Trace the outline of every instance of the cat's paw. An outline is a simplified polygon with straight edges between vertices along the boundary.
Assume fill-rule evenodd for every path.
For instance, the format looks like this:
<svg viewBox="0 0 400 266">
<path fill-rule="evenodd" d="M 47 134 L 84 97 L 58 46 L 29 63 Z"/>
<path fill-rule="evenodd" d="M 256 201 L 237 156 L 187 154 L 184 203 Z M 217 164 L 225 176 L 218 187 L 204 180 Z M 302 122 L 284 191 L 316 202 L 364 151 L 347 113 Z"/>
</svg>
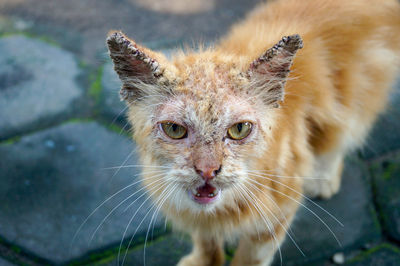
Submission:
<svg viewBox="0 0 400 266">
<path fill-rule="evenodd" d="M 198 256 L 194 254 L 189 254 L 182 258 L 177 265 L 178 266 L 204 266 L 208 264 Z"/>
<path fill-rule="evenodd" d="M 178 266 L 198 266 L 203 265 L 198 260 L 197 256 L 192 255 L 194 254 L 190 254 L 186 256 L 182 258 L 181 258 L 177 265 Z"/>
<path fill-rule="evenodd" d="M 304 193 L 308 196 L 313 198 L 318 197 L 324 199 L 329 199 L 339 191 L 341 182 L 343 166 L 343 158 L 342 153 L 328 153 L 323 156 L 317 157 L 315 162 L 316 164 L 314 169 L 313 178 L 307 179 L 307 177 L 304 181 L 303 188 Z"/>
<path fill-rule="evenodd" d="M 178 262 L 177 266 L 206 266 L 210 265 L 217 266 L 223 265 L 224 262 L 223 259 L 218 259 L 210 260 L 206 258 L 208 257 L 202 256 L 204 257 L 197 255 L 199 254 L 193 254 L 193 253 L 184 257 Z"/>
<path fill-rule="evenodd" d="M 305 195 L 312 198 L 316 198 L 318 197 L 324 199 L 329 199 L 339 191 L 340 185 L 340 178 L 330 178 L 328 179 L 319 179 L 305 180 L 303 188 Z"/>
</svg>

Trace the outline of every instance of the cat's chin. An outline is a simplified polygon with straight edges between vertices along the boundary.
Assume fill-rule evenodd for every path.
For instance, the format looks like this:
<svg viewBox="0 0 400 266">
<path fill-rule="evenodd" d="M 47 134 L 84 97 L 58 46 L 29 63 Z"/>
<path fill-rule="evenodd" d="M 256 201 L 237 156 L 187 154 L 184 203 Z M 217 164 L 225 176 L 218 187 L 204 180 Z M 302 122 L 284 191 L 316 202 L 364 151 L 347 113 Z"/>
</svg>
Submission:
<svg viewBox="0 0 400 266">
<path fill-rule="evenodd" d="M 202 205 L 211 204 L 219 200 L 221 193 L 221 189 L 215 187 L 207 183 L 197 188 L 194 188 L 188 191 L 188 193 L 191 199 L 195 202 Z"/>
</svg>

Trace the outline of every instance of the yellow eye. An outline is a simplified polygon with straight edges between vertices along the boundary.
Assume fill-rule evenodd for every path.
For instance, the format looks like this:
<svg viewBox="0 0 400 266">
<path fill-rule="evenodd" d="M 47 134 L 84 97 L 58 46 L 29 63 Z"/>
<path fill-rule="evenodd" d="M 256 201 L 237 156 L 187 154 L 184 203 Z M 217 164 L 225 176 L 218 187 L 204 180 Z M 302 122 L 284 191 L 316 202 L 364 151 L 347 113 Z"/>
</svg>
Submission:
<svg viewBox="0 0 400 266">
<path fill-rule="evenodd" d="M 243 139 L 248 136 L 251 132 L 252 128 L 252 123 L 248 122 L 241 122 L 235 124 L 231 127 L 228 130 L 228 135 L 231 139 L 235 140 L 239 140 Z"/>
<path fill-rule="evenodd" d="M 186 137 L 187 135 L 187 129 L 184 127 L 180 125 L 170 122 L 163 122 L 162 121 L 161 126 L 166 135 L 173 139 L 181 139 Z"/>
</svg>

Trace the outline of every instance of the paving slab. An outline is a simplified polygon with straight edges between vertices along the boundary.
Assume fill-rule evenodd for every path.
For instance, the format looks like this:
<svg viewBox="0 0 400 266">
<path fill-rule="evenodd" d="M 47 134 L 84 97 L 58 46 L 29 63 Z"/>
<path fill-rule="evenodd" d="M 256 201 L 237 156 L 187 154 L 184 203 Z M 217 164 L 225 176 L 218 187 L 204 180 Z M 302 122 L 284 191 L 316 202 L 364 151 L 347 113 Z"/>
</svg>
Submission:
<svg viewBox="0 0 400 266">
<path fill-rule="evenodd" d="M 182 257 L 190 253 L 191 249 L 191 244 L 188 238 L 182 236 L 176 235 L 163 237 L 162 239 L 158 240 L 153 243 L 149 243 L 144 250 L 144 246 L 136 248 L 136 249 L 127 253 L 124 265 L 143 265 L 154 266 L 158 265 L 169 266 L 173 266 L 177 264 Z M 99 264 L 109 266 L 118 265 L 118 261 L 117 257 L 115 257 L 106 262 Z M 122 262 L 125 254 L 122 254 L 119 261 Z"/>
<path fill-rule="evenodd" d="M 389 244 L 383 244 L 373 248 L 369 250 L 365 251 L 353 259 L 349 261 L 346 265 L 357 266 L 364 266 L 368 265 L 379 266 L 398 266 L 400 263 L 400 248 L 396 247 Z"/>
<path fill-rule="evenodd" d="M 27 130 L 32 130 L 36 128 L 51 124 L 56 118 L 65 117 L 75 111 L 74 108 L 78 100 L 83 98 L 83 91 L 77 86 L 76 79 L 79 73 L 79 68 L 72 54 L 46 42 L 20 35 L 15 35 L 0 38 L 0 140 L 19 134 Z"/>
<path fill-rule="evenodd" d="M 183 41 L 190 44 L 200 41 L 208 42 L 226 33 L 232 23 L 243 18 L 245 14 L 255 6 L 261 0 L 250 0 L 246 1 L 236 0 L 192 0 L 189 5 L 181 0 L 157 0 L 153 1 L 137 0 L 123 0 L 119 1 L 99 0 L 82 1 L 78 0 L 58 0 L 57 4 L 47 1 L 38 1 L 33 6 L 29 0 L 2 0 L 1 4 L 0 15 L 11 17 L 28 25 L 33 25 L 29 30 L 40 35 L 47 35 L 69 49 L 78 53 L 87 60 L 94 63 L 105 50 L 105 36 L 110 30 L 119 29 L 123 31 L 140 43 L 153 43 L 152 46 L 165 45 L 173 45 Z"/>
<path fill-rule="evenodd" d="M 30 253 L 55 263 L 63 263 L 97 250 L 119 245 L 127 227 L 126 237 L 130 237 L 138 229 L 135 240 L 143 237 L 147 230 L 152 212 L 147 196 L 139 192 L 135 196 L 133 193 L 139 190 L 139 185 L 128 186 L 137 180 L 138 168 L 123 168 L 118 172 L 114 169 L 103 169 L 109 167 L 120 166 L 126 160 L 125 165 L 137 164 L 136 154 L 132 152 L 134 146 L 131 140 L 94 122 L 74 122 L 26 136 L 15 143 L 0 144 L 0 184 L 0 237 Z M 127 188 L 102 206 L 80 227 L 84 221 L 104 200 L 125 187 Z M 156 237 L 165 228 L 161 219 L 157 219 L 154 233 Z M 116 206 L 130 195 L 132 197 L 113 212 Z M 131 218 L 137 210 L 137 214 L 130 224 Z M 102 225 L 102 220 L 109 214 L 110 215 Z"/>
<path fill-rule="evenodd" d="M 291 240 L 287 237 L 281 249 L 283 258 L 283 265 L 305 265 L 324 258 L 328 260 L 338 251 L 360 248 L 367 243 L 380 240 L 380 227 L 377 221 L 376 214 L 373 209 L 370 191 L 370 186 L 367 181 L 368 172 L 365 164 L 354 158 L 349 158 L 346 162 L 343 177 L 343 182 L 340 192 L 329 200 L 324 201 L 320 200 L 315 200 L 315 202 L 332 214 L 344 225 L 343 227 L 326 214 L 309 202 L 305 200 L 305 205 L 316 213 L 329 227 L 336 236 L 342 246 L 339 245 L 330 231 L 320 220 L 309 211 L 302 207 L 299 209 L 292 227 L 293 237 L 307 257 L 303 257 Z M 280 265 L 279 255 L 277 253 L 273 265 Z"/>
<path fill-rule="evenodd" d="M 364 146 L 361 150 L 361 152 L 364 158 L 369 159 L 381 156 L 380 155 L 400 149 L 400 74 L 397 82 L 394 86 L 394 89 L 389 98 L 389 102 L 386 111 L 378 118 L 377 122 L 374 126 Z"/>
<path fill-rule="evenodd" d="M 119 92 L 121 87 L 121 82 L 118 77 L 118 76 L 114 70 L 111 60 L 107 60 L 107 63 L 103 66 L 102 70 L 101 81 L 102 89 L 100 103 L 101 112 L 114 121 L 123 122 L 127 123 L 125 118 L 127 109 L 125 102 L 121 101 L 119 96 Z"/>
<path fill-rule="evenodd" d="M 371 166 L 371 170 L 373 177 L 375 197 L 375 201 L 378 207 L 379 215 L 383 223 L 383 229 L 390 237 L 400 241 L 400 165 L 400 153 L 375 162 Z"/>
<path fill-rule="evenodd" d="M 0 259 L 0 266 L 12 266 L 16 264 L 13 264 L 1 258 Z"/>
</svg>

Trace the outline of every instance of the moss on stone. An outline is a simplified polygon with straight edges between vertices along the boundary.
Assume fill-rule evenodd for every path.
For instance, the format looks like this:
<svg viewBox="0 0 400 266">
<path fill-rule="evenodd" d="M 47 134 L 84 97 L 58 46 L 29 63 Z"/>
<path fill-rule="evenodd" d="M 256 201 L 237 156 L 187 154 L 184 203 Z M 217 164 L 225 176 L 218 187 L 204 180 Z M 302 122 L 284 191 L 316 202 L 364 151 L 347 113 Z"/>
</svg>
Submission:
<svg viewBox="0 0 400 266">
<path fill-rule="evenodd" d="M 121 246 L 114 247 L 100 251 L 89 254 L 86 258 L 79 260 L 71 262 L 67 265 L 73 266 L 84 265 L 103 265 L 109 263 L 117 258 L 119 251 L 122 259 L 127 251 L 127 253 L 138 250 L 143 249 L 145 240 L 145 236 L 140 237 L 134 239 L 139 244 L 128 247 L 129 241 L 124 241 Z M 147 246 L 155 244 L 162 241 L 166 239 L 167 235 L 161 235 L 155 237 L 155 239 L 151 241 L 147 240 Z"/>
<path fill-rule="evenodd" d="M 130 137 L 130 135 L 128 132 L 118 125 L 110 123 L 109 121 L 104 121 L 106 120 L 100 119 L 96 120 L 96 119 L 88 117 L 84 117 L 80 118 L 73 118 L 63 121 L 62 124 L 77 123 L 81 123 L 96 122 L 98 123 L 109 130 L 124 136 Z M 0 146 L 2 143 L 4 142 L 0 142 Z"/>
<path fill-rule="evenodd" d="M 82 60 L 79 60 L 78 63 L 79 68 L 84 69 L 86 69 L 88 67 L 88 63 Z"/>
<path fill-rule="evenodd" d="M 369 208 L 373 222 L 374 225 L 378 232 L 381 232 L 382 230 L 381 224 L 380 224 L 377 211 L 375 209 L 371 204 L 369 207 Z"/>
<path fill-rule="evenodd" d="M 372 248 L 361 253 L 355 257 L 349 260 L 348 263 L 362 262 L 360 261 L 362 261 L 374 253 L 379 251 L 383 249 L 389 249 L 389 250 L 399 254 L 400 256 L 400 249 L 388 243 L 383 243 L 379 245 Z"/>
<path fill-rule="evenodd" d="M 395 210 L 397 207 L 396 201 L 398 201 L 399 189 L 399 183 L 397 177 L 400 172 L 400 167 L 398 163 L 400 159 L 399 153 L 389 158 L 384 158 L 373 162 L 370 166 L 370 172 L 373 177 L 372 182 L 372 186 L 374 198 L 374 201 L 383 232 L 397 239 L 399 234 L 397 228 L 397 223 L 393 216 L 396 212 Z"/>
<path fill-rule="evenodd" d="M 108 120 L 99 119 L 99 123 L 103 126 L 112 131 L 120 135 L 125 135 L 123 136 L 131 137 L 131 134 L 124 128 L 118 125 L 108 121 Z"/>
<path fill-rule="evenodd" d="M 107 126 L 107 128 L 119 134 L 124 134 L 122 135 L 130 136 L 128 132 L 126 131 L 125 130 L 125 129 L 115 124 L 109 124 L 111 125 Z"/>
<path fill-rule="evenodd" d="M 41 265 L 46 266 L 51 264 L 50 262 L 42 258 L 36 256 L 27 250 L 25 250 L 22 248 L 16 245 L 9 242 L 1 237 L 0 238 L 0 253 L 4 259 L 6 259 L 16 265 Z"/>
<path fill-rule="evenodd" d="M 94 122 L 95 120 L 91 118 L 85 117 L 81 117 L 83 118 L 71 118 L 66 120 L 62 122 L 62 124 L 77 123 L 83 123 L 90 122 Z"/>
<path fill-rule="evenodd" d="M 12 245 L 11 247 L 11 251 L 12 250 L 17 253 L 21 253 L 21 251 L 22 251 L 20 247 Z"/>
<path fill-rule="evenodd" d="M 398 165 L 397 165 L 393 163 L 388 163 L 388 165 L 382 170 L 384 170 L 382 175 L 384 180 L 388 180 L 391 179 L 392 176 L 395 176 L 393 175 L 398 169 Z"/>
<path fill-rule="evenodd" d="M 54 40 L 50 38 L 47 36 L 34 34 L 34 33 L 23 31 L 16 31 L 14 32 L 0 32 L 0 38 L 4 38 L 6 37 L 18 35 L 25 36 L 25 37 L 39 40 L 53 46 L 61 48 L 60 47 L 62 46 Z"/>
<path fill-rule="evenodd" d="M 0 244 L 9 248 L 13 251 L 17 253 L 21 253 L 22 249 L 19 247 L 15 245 L 10 243 L 6 240 L 1 237 L 0 238 Z"/>
<path fill-rule="evenodd" d="M 103 74 L 103 66 L 101 66 L 95 72 L 90 75 L 89 79 L 91 82 L 91 84 L 88 92 L 90 97 L 92 97 L 97 105 L 98 104 L 99 104 L 101 99 L 102 85 L 101 83 Z"/>
<path fill-rule="evenodd" d="M 92 253 L 87 257 L 83 259 L 75 261 L 74 261 L 67 264 L 71 266 L 86 265 L 98 265 L 107 263 L 115 259 L 115 254 L 119 252 L 117 248 L 111 248 L 113 249 L 109 249 Z"/>
<path fill-rule="evenodd" d="M 21 138 L 21 136 L 16 136 L 9 138 L 2 141 L 0 141 L 0 145 L 10 145 L 14 144 L 20 140 Z"/>
</svg>

